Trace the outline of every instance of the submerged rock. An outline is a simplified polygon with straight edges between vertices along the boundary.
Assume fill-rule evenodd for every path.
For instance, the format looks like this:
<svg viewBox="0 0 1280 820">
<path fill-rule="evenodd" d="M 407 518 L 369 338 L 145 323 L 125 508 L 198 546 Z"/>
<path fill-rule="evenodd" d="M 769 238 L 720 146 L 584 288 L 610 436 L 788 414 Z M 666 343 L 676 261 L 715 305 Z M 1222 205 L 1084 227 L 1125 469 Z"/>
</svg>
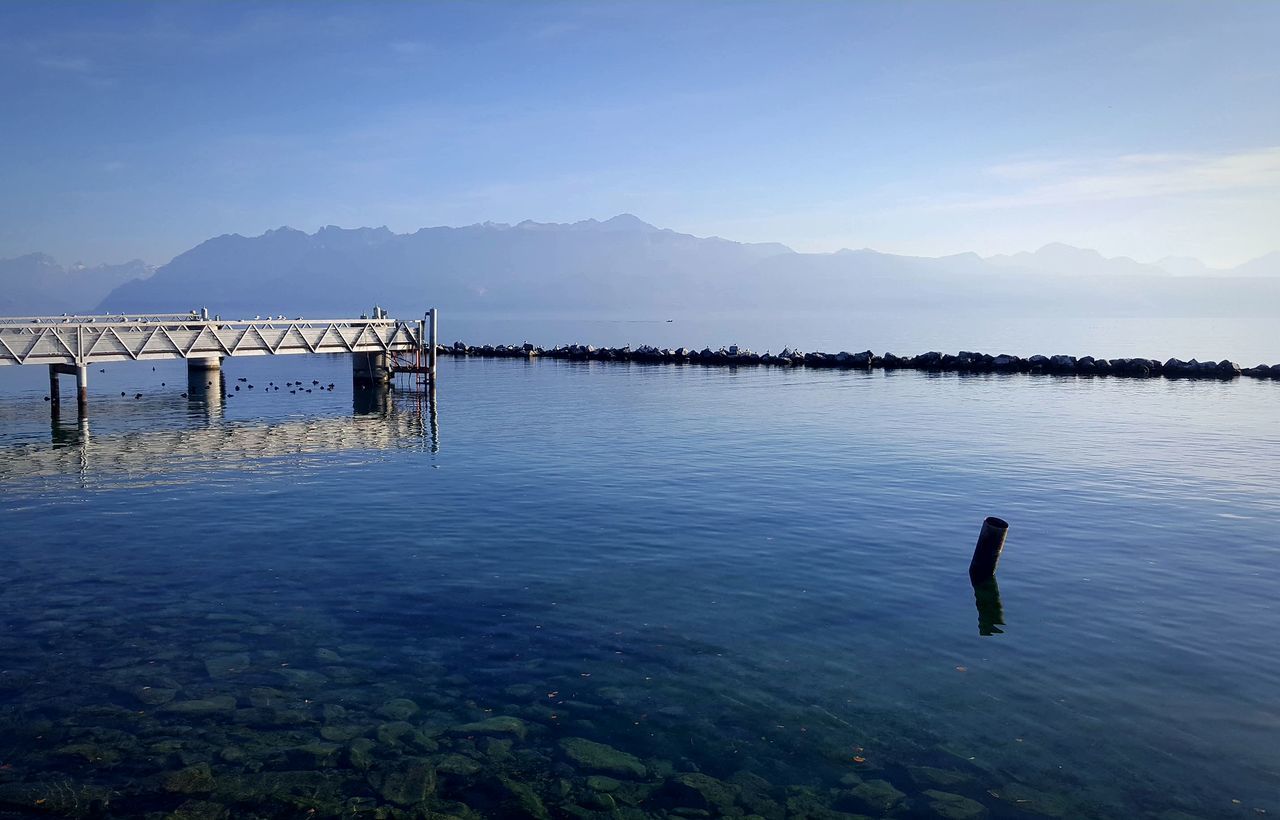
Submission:
<svg viewBox="0 0 1280 820">
<path fill-rule="evenodd" d="M 229 695 L 223 695 L 202 699 L 170 702 L 161 708 L 162 712 L 190 715 L 232 714 L 236 708 L 236 699 Z"/>
<path fill-rule="evenodd" d="M 207 793 L 213 791 L 215 785 L 212 771 L 208 763 L 201 763 L 171 773 L 164 779 L 164 789 L 169 792 L 185 794 L 192 794 Z"/>
<path fill-rule="evenodd" d="M 646 777 L 648 769 L 637 757 L 607 745 L 583 738 L 572 737 L 562 739 L 559 744 L 567 756 L 576 764 L 587 770 L 638 778 Z"/>
<path fill-rule="evenodd" d="M 988 810 L 981 803 L 961 795 L 935 790 L 926 790 L 923 795 L 929 799 L 929 808 L 940 817 L 946 820 L 980 820 L 988 815 Z"/>
<path fill-rule="evenodd" d="M 173 701 L 179 690 L 175 688 L 170 688 L 147 686 L 140 686 L 134 692 L 135 697 L 143 704 L 149 706 L 156 706 L 165 704 Z"/>
<path fill-rule="evenodd" d="M 471 758 L 458 754 L 448 754 L 432 758 L 432 762 L 440 773 L 462 777 L 470 777 L 480 772 L 482 768 L 481 764 Z"/>
<path fill-rule="evenodd" d="M 412 724 L 404 721 L 395 721 L 379 725 L 376 730 L 376 736 L 379 742 L 389 745 L 397 745 L 413 735 L 415 730 Z"/>
<path fill-rule="evenodd" d="M 737 799 L 738 789 L 733 786 L 703 773 L 693 773 L 688 772 L 678 774 L 667 784 L 667 792 L 678 805 L 714 810 L 723 813 L 733 806 Z"/>
<path fill-rule="evenodd" d="M 481 721 L 459 725 L 450 730 L 451 734 L 468 735 L 491 735 L 508 734 L 520 739 L 526 738 L 528 730 L 527 724 L 519 718 L 510 716 L 496 716 Z"/>
<path fill-rule="evenodd" d="M 373 740 L 366 738 L 357 738 L 351 742 L 347 752 L 347 759 L 351 766 L 359 771 L 366 771 L 374 764 L 373 750 L 376 744 Z"/>
<path fill-rule="evenodd" d="M 852 808 L 877 815 L 882 815 L 889 812 L 904 800 L 905 794 L 883 778 L 865 781 L 844 794 L 839 806 L 847 802 L 852 804 Z"/>
<path fill-rule="evenodd" d="M 907 769 L 913 781 L 921 787 L 942 788 L 954 787 L 959 785 L 970 784 L 974 782 L 974 777 L 964 772 L 948 769 L 944 769 L 926 766 L 912 766 Z"/>
<path fill-rule="evenodd" d="M 419 712 L 419 707 L 414 701 L 403 698 L 397 698 L 386 702 L 378 711 L 379 715 L 393 721 L 403 721 Z"/>
<path fill-rule="evenodd" d="M 421 805 L 436 791 L 436 775 L 434 769 L 427 760 L 410 758 L 395 768 L 382 772 L 371 772 L 370 782 L 384 799 L 401 806 L 412 808 Z"/>
<path fill-rule="evenodd" d="M 502 776 L 499 782 L 506 791 L 508 796 L 503 805 L 503 817 L 530 818 L 534 820 L 550 820 L 550 816 L 542 800 L 530 786 Z"/>
<path fill-rule="evenodd" d="M 248 653 L 241 652 L 223 655 L 210 658 L 205 661 L 205 667 L 209 676 L 215 680 L 229 678 L 241 673 L 249 667 L 250 661 Z"/>
</svg>

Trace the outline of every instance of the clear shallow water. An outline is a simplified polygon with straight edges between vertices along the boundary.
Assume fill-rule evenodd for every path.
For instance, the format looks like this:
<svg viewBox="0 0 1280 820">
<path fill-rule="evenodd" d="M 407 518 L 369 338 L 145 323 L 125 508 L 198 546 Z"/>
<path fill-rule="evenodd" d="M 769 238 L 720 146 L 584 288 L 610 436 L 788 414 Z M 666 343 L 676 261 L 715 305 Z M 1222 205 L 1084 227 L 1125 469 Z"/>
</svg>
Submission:
<svg viewBox="0 0 1280 820">
<path fill-rule="evenodd" d="M 6 549 L 0 580 L 0 803 L 6 810 L 70 814 L 214 811 L 210 803 L 264 816 L 437 812 L 457 816 L 696 816 L 696 812 L 773 817 L 881 816 L 1244 817 L 1280 810 L 1280 655 L 1276 651 L 1280 504 L 1277 384 L 797 371 L 581 363 L 444 360 L 436 406 L 402 395 L 381 413 L 355 414 L 346 359 L 231 360 L 225 377 L 250 379 L 219 411 L 185 400 L 182 367 L 133 364 L 94 374 L 87 437 L 66 405 L 61 429 L 50 428 L 42 370 L 0 371 L 0 521 Z M 1003 632 L 984 636 L 965 568 L 982 518 L 995 513 L 1012 524 L 999 575 Z M 263 394 L 267 381 L 335 382 L 334 392 Z"/>
</svg>

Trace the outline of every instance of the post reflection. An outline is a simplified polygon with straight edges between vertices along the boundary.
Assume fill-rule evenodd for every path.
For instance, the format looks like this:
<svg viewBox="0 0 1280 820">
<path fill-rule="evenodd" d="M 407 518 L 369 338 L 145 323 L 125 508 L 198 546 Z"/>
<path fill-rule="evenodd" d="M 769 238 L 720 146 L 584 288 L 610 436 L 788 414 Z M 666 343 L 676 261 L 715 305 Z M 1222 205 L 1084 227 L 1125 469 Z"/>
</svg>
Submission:
<svg viewBox="0 0 1280 820">
<path fill-rule="evenodd" d="M 211 421 L 223 418 L 226 390 L 224 376 L 221 370 L 210 370 L 188 369 L 187 403 L 192 416 L 202 416 Z"/>
<path fill-rule="evenodd" d="M 354 384 L 353 389 L 353 410 L 356 415 L 377 415 L 384 416 L 389 412 L 391 391 L 385 387 L 376 385 Z"/>
<path fill-rule="evenodd" d="M 1005 625 L 1004 614 L 997 580 L 993 577 L 987 580 L 974 585 L 975 600 L 978 614 L 978 628 L 980 636 L 989 636 L 997 634 L 1003 634 L 1001 627 Z"/>
<path fill-rule="evenodd" d="M 217 379 L 204 398 L 189 395 L 181 411 L 156 412 L 158 404 L 140 412 L 138 403 L 102 410 L 95 418 L 95 435 L 90 440 L 88 415 L 78 415 L 73 422 L 64 408 L 50 412 L 49 445 L 33 447 L 27 442 L 0 448 L 0 484 L 39 476 L 77 475 L 84 479 L 120 475 L 154 478 L 163 475 L 168 481 L 187 472 L 195 481 L 208 470 L 235 469 L 262 459 L 317 456 L 339 451 L 409 449 L 439 453 L 440 444 L 439 416 L 434 392 L 420 393 L 392 403 L 385 394 L 356 406 L 371 412 L 253 420 L 223 418 Z"/>
</svg>

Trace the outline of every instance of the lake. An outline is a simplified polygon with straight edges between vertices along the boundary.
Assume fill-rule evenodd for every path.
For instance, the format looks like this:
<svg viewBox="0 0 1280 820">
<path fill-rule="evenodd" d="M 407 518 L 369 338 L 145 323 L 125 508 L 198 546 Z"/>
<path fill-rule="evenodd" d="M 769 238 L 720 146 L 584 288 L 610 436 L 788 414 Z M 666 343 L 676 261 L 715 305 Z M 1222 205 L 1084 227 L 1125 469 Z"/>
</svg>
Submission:
<svg viewBox="0 0 1280 820">
<path fill-rule="evenodd" d="M 110 365 L 91 373 L 90 418 L 81 426 L 65 390 L 61 421 L 51 425 L 43 368 L 0 370 L 0 586 L 0 815 L 304 816 L 1157 818 L 1250 817 L 1280 810 L 1280 512 L 1280 383 L 833 371 L 443 358 L 436 400 L 400 393 L 384 404 L 353 397 L 349 361 L 340 357 L 227 360 L 225 402 L 188 400 L 182 363 Z M 965 571 L 984 516 L 1010 521 L 997 595 L 977 600 Z M 1103 347 L 1010 353 L 1130 354 Z"/>
</svg>

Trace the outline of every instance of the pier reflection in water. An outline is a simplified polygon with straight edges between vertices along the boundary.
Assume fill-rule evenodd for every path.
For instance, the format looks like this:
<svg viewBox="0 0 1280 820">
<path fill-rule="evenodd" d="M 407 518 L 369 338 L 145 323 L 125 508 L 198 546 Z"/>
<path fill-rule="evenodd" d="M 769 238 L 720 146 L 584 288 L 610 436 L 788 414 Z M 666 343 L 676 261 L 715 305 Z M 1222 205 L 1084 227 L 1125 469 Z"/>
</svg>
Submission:
<svg viewBox="0 0 1280 820">
<path fill-rule="evenodd" d="M 383 390 L 356 392 L 353 414 L 315 415 L 288 418 L 228 419 L 221 374 L 217 374 L 218 383 L 187 391 L 185 413 L 174 413 L 168 397 L 156 397 L 149 405 L 137 400 L 126 406 L 128 414 L 153 419 L 159 429 L 116 429 L 125 410 L 107 406 L 94 415 L 94 425 L 108 431 L 91 435 L 90 415 L 76 413 L 74 406 L 53 409 L 50 418 L 50 447 L 27 443 L 6 446 L 0 453 L 0 486 L 29 479 L 77 474 L 82 480 L 165 475 L 169 479 L 186 470 L 238 468 L 255 461 L 347 451 L 370 451 L 416 448 L 438 454 L 441 445 L 436 392 L 405 395 Z"/>
</svg>

